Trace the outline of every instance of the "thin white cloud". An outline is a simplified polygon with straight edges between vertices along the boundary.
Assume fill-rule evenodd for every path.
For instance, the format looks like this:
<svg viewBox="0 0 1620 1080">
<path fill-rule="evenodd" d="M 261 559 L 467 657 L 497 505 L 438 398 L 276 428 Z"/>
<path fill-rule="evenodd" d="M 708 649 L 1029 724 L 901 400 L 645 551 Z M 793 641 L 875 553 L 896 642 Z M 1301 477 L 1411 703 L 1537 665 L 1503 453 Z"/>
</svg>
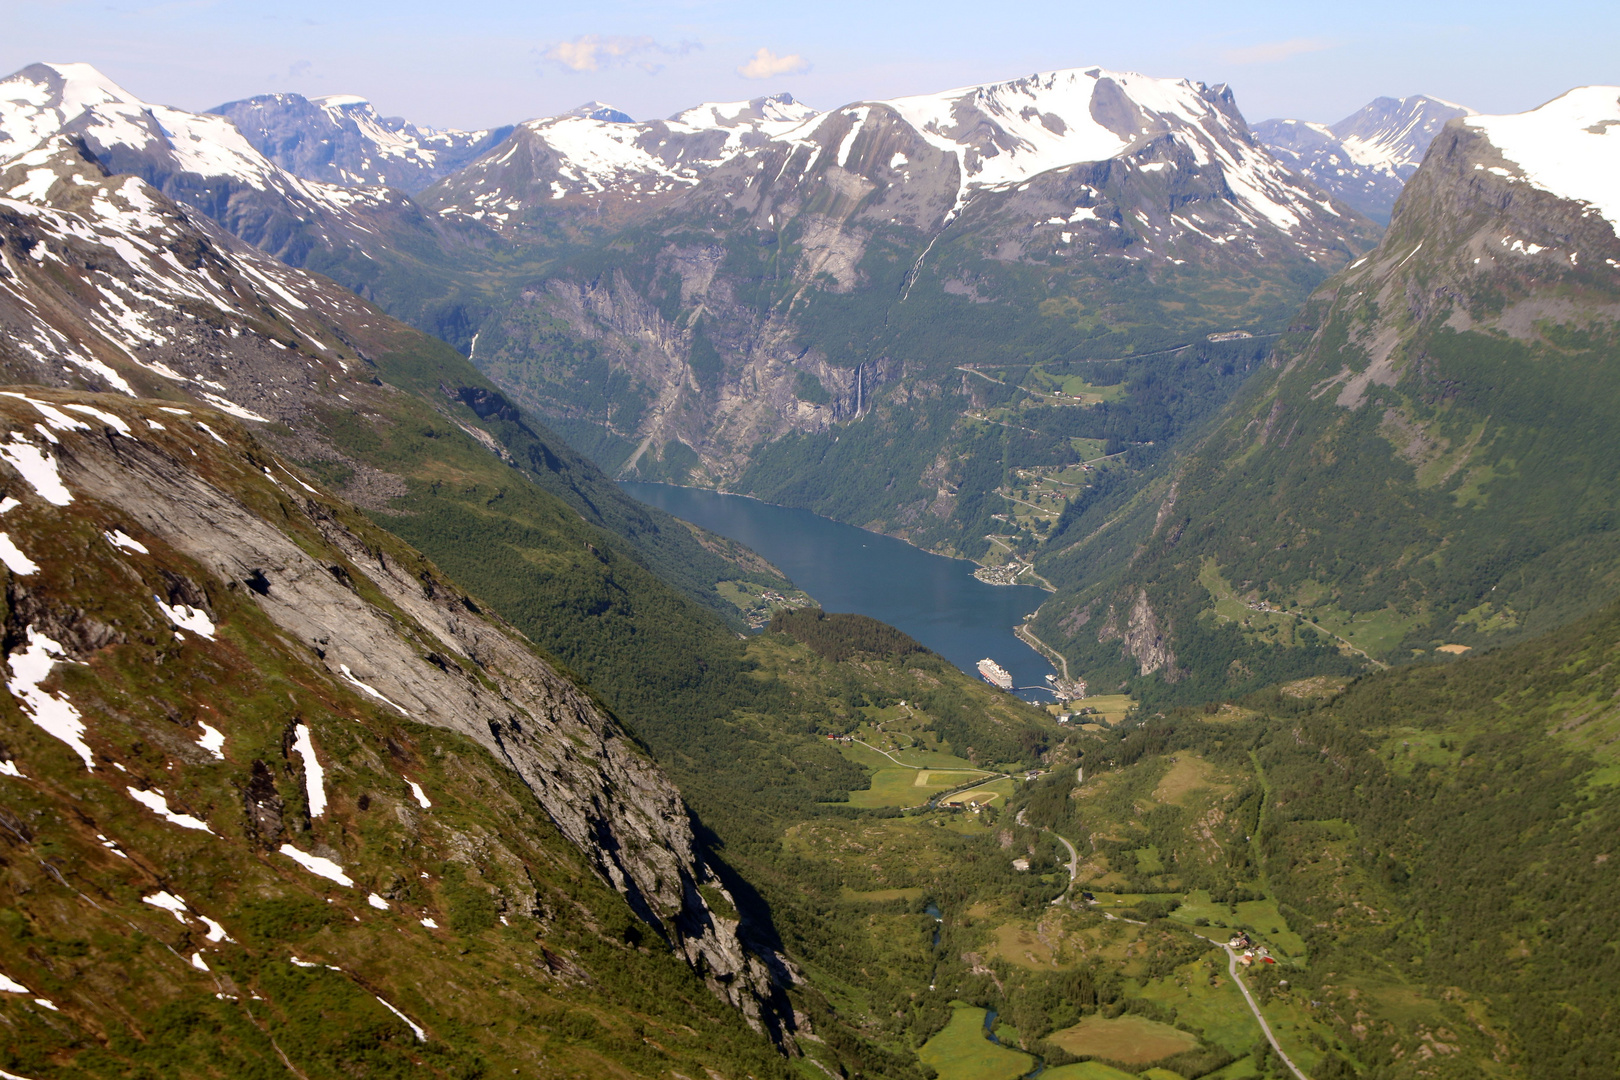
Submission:
<svg viewBox="0 0 1620 1080">
<path fill-rule="evenodd" d="M 660 44 L 649 36 L 634 36 L 586 34 L 574 39 L 557 43 L 543 53 L 544 58 L 575 72 L 591 72 L 634 62 L 649 73 L 658 71 L 663 66 L 645 59 L 635 60 L 649 54 L 684 55 L 702 47 L 698 42 L 684 41 L 672 46 Z"/>
<path fill-rule="evenodd" d="M 1283 41 L 1267 42 L 1224 51 L 1221 58 L 1227 62 L 1239 65 L 1273 63 L 1299 55 L 1322 51 L 1335 47 L 1338 43 L 1329 39 L 1315 38 L 1295 38 Z"/>
<path fill-rule="evenodd" d="M 809 64 L 800 54 L 777 55 L 767 48 L 762 47 L 747 63 L 737 69 L 739 75 L 749 79 L 764 79 L 785 75 L 802 73 L 809 69 Z"/>
</svg>

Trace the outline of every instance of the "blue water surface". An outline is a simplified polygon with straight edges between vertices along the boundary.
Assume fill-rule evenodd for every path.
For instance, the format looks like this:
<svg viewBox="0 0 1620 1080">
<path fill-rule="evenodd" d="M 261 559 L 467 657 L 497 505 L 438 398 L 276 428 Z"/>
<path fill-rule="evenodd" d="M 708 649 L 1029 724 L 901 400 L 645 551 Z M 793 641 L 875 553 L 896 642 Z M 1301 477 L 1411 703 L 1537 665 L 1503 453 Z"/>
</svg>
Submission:
<svg viewBox="0 0 1620 1080">
<path fill-rule="evenodd" d="M 1016 687 L 1043 687 L 1052 666 L 1012 632 L 1048 595 L 1033 586 L 990 586 L 972 577 L 973 563 L 930 554 L 894 538 L 883 536 L 800 510 L 707 490 L 627 481 L 620 486 L 637 499 L 752 548 L 777 567 L 829 611 L 865 614 L 901 629 L 966 672 L 976 675 L 977 660 L 989 656 L 1010 671 Z M 1019 695 L 1036 702 L 1052 701 L 1050 694 L 1027 690 Z"/>
</svg>

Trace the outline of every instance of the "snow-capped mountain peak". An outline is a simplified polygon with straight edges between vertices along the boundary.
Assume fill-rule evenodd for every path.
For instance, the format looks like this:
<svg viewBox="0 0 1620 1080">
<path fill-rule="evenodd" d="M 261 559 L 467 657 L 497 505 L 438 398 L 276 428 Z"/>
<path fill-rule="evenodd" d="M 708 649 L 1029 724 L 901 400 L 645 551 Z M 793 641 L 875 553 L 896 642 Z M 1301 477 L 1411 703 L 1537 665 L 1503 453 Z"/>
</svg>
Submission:
<svg viewBox="0 0 1620 1080">
<path fill-rule="evenodd" d="M 1110 161 L 1163 174 L 1169 184 L 1179 175 L 1218 176 L 1240 218 L 1291 233 L 1308 219 L 1338 215 L 1317 192 L 1298 182 L 1254 140 L 1228 89 L 1183 79 L 1165 79 L 1088 67 L 1043 72 L 1012 80 L 893 99 L 859 102 L 808 120 L 776 137 L 779 142 L 822 149 L 799 160 L 795 167 L 804 175 L 830 160 L 842 168 L 867 145 L 891 145 L 893 125 L 900 124 L 929 148 L 956 161 L 956 196 L 945 218 L 955 218 L 975 191 L 1019 188 L 1041 175 L 1087 163 Z M 905 155 L 902 138 L 885 162 L 862 165 L 870 179 L 892 182 Z"/>
<path fill-rule="evenodd" d="M 1466 126 L 1484 133 L 1505 159 L 1517 167 L 1523 180 L 1555 195 L 1591 205 L 1620 232 L 1620 86 L 1589 86 L 1574 89 L 1543 105 L 1525 113 L 1505 115 L 1472 115 L 1464 121 Z"/>
<path fill-rule="evenodd" d="M 440 200 L 440 213 L 467 216 L 504 228 L 535 207 L 570 199 L 622 198 L 634 206 L 691 188 L 712 170 L 747 148 L 756 147 L 819 114 L 784 93 L 740 102 L 703 104 L 683 111 L 669 119 L 637 122 L 610 106 L 593 101 L 564 115 L 529 120 L 518 126 L 511 138 L 451 179 Z"/>
<path fill-rule="evenodd" d="M 1421 162 L 1424 151 L 1448 120 L 1456 116 L 1474 115 L 1472 109 L 1423 94 L 1400 99 L 1380 97 L 1333 126 L 1331 130 L 1343 143 L 1346 151 L 1357 164 L 1382 168 L 1409 176 Z"/>
<path fill-rule="evenodd" d="M 960 154 L 967 186 L 994 186 L 1018 183 L 1049 169 L 1120 156 L 1138 139 L 1208 123 L 1218 115 L 1222 126 L 1231 126 L 1231 117 L 1221 110 L 1218 99 L 1224 90 L 1185 80 L 1161 79 L 1091 67 L 1044 72 L 1013 80 L 876 102 L 894 109 L 936 148 Z M 1247 137 L 1240 120 L 1233 133 Z"/>
<path fill-rule="evenodd" d="M 0 159 L 9 159 L 39 143 L 88 110 L 104 105 L 144 106 L 140 101 L 90 65 L 81 63 L 61 64 L 40 63 L 29 66 L 0 82 Z"/>
<path fill-rule="evenodd" d="M 794 99 L 792 95 L 785 92 L 744 101 L 717 103 L 705 103 L 682 111 L 669 118 L 672 123 L 699 129 L 714 128 L 729 129 L 754 126 L 795 125 L 820 114 L 816 110 Z"/>
<path fill-rule="evenodd" d="M 371 102 L 366 98 L 358 95 L 346 94 L 333 94 L 308 99 L 328 111 L 339 111 L 359 107 L 369 106 Z"/>
<path fill-rule="evenodd" d="M 11 160 L 59 132 L 81 136 L 100 154 L 117 156 L 115 171 L 141 171 L 134 159 L 146 161 L 167 157 L 175 170 L 207 177 L 225 177 L 263 190 L 276 184 L 275 170 L 226 119 L 145 103 L 87 64 L 34 64 L 0 82 L 0 161 Z"/>
<path fill-rule="evenodd" d="M 598 121 L 618 123 L 634 123 L 633 118 L 625 112 L 603 102 L 592 100 L 577 107 L 562 115 L 582 117 Z"/>
<path fill-rule="evenodd" d="M 268 160 L 226 116 L 194 113 L 141 101 L 89 66 L 35 64 L 0 81 L 0 165 L 24 159 L 35 148 L 63 138 L 80 141 L 98 167 L 113 175 L 135 175 L 166 195 L 214 219 L 231 232 L 274 253 L 301 259 L 317 244 L 332 251 L 376 236 L 376 227 L 361 220 L 361 215 L 397 208 L 400 196 L 380 189 L 361 191 L 300 179 Z M 0 194 L 33 202 L 45 178 L 26 171 L 22 180 L 0 190 Z"/>
<path fill-rule="evenodd" d="M 1401 189 L 1420 164 L 1429 145 L 1450 119 L 1474 114 L 1464 106 L 1427 95 L 1414 95 L 1403 98 L 1380 97 L 1331 126 L 1292 118 L 1268 120 L 1255 125 L 1255 135 L 1284 163 L 1372 218 L 1387 221 Z"/>
</svg>

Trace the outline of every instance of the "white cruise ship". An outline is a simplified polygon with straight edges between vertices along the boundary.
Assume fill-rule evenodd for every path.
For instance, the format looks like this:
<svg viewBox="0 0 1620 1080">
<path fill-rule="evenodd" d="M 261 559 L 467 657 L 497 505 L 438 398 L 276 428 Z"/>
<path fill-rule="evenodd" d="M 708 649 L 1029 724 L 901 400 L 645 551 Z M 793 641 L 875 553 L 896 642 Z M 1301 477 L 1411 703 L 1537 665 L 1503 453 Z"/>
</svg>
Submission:
<svg viewBox="0 0 1620 1080">
<path fill-rule="evenodd" d="M 1012 676 L 1006 669 L 991 659 L 985 658 L 978 662 L 977 669 L 982 677 L 988 682 L 1004 690 L 1011 690 L 1013 686 Z"/>
</svg>

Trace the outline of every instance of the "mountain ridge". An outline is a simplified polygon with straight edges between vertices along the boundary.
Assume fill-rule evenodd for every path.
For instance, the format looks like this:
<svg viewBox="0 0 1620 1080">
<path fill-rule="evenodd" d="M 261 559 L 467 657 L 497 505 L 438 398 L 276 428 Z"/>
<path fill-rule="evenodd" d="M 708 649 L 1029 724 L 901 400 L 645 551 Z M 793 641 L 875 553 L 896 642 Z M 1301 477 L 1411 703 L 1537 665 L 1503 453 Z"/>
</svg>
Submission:
<svg viewBox="0 0 1620 1080">
<path fill-rule="evenodd" d="M 353 187 L 371 185 L 394 187 L 413 194 L 490 150 L 510 133 L 511 125 L 476 131 L 426 129 L 397 118 L 380 117 L 369 100 L 353 95 L 328 95 L 312 99 L 284 92 L 231 101 L 207 111 L 228 118 L 252 145 L 277 165 L 302 178 Z"/>
</svg>

